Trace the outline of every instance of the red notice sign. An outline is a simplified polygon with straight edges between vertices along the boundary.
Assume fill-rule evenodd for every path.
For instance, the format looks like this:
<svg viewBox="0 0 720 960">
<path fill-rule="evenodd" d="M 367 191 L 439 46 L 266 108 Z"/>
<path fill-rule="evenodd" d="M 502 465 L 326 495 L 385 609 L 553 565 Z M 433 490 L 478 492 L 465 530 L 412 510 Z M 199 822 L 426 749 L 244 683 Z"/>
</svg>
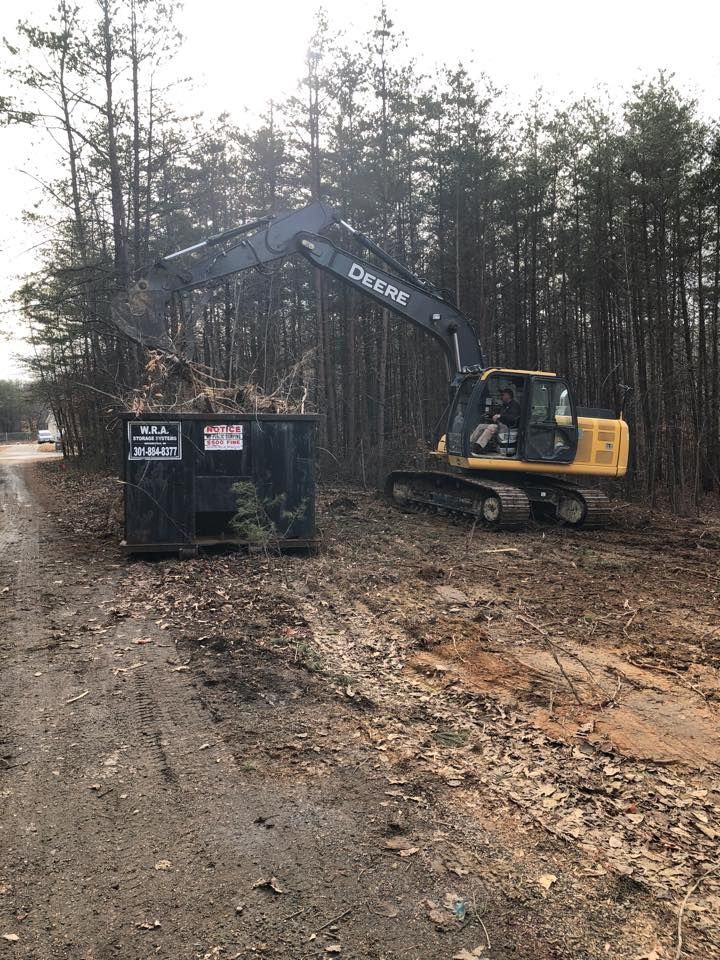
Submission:
<svg viewBox="0 0 720 960">
<path fill-rule="evenodd" d="M 204 428 L 204 449 L 214 451 L 243 450 L 243 424 L 206 424 Z"/>
</svg>

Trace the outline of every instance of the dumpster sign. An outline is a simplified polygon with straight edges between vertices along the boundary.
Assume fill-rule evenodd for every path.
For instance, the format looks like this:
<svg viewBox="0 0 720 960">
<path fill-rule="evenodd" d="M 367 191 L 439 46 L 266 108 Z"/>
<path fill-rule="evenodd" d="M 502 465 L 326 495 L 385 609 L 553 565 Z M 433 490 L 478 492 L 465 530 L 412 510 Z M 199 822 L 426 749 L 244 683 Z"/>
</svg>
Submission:
<svg viewBox="0 0 720 960">
<path fill-rule="evenodd" d="M 135 422 L 129 421 L 128 427 L 129 451 L 128 460 L 182 460 L 182 441 L 181 424 L 177 422 Z"/>
<path fill-rule="evenodd" d="M 206 424 L 204 428 L 204 451 L 237 451 L 243 449 L 243 424 Z"/>
</svg>

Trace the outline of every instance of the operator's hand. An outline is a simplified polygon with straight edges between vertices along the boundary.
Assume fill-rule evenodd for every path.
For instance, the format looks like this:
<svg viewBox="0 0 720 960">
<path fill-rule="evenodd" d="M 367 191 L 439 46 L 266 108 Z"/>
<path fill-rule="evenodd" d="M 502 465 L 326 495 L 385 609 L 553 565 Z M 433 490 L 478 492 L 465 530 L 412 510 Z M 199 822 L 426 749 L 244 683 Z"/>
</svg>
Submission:
<svg viewBox="0 0 720 960">
<path fill-rule="evenodd" d="M 492 418 L 494 422 L 498 422 L 500 418 L 500 414 L 494 414 Z"/>
</svg>

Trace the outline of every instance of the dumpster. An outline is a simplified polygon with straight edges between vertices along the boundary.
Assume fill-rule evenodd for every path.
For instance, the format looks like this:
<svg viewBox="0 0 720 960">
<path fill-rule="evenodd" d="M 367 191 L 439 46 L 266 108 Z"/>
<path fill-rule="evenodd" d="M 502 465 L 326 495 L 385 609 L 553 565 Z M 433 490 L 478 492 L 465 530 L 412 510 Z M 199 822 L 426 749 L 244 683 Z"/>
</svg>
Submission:
<svg viewBox="0 0 720 960">
<path fill-rule="evenodd" d="M 124 413 L 123 419 L 123 467 L 125 535 L 120 547 L 127 553 L 172 552 L 191 557 L 202 546 L 270 544 L 285 548 L 314 546 L 317 542 L 315 519 L 315 436 L 318 417 L 311 415 L 169 413 L 146 415 Z"/>
</svg>

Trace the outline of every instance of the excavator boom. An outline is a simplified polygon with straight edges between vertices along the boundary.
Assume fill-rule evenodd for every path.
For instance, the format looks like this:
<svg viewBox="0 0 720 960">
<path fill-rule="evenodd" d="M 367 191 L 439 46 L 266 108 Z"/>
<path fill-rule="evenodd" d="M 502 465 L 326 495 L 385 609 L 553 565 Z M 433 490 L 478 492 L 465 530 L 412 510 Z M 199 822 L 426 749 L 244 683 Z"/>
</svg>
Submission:
<svg viewBox="0 0 720 960">
<path fill-rule="evenodd" d="M 326 237 L 301 233 L 296 238 L 297 250 L 318 268 L 348 284 L 386 309 L 407 320 L 439 341 L 445 350 L 451 368 L 458 372 L 483 368 L 483 356 L 478 340 L 468 319 L 453 305 L 433 291 L 407 279 L 402 279 L 338 247 Z"/>
</svg>

